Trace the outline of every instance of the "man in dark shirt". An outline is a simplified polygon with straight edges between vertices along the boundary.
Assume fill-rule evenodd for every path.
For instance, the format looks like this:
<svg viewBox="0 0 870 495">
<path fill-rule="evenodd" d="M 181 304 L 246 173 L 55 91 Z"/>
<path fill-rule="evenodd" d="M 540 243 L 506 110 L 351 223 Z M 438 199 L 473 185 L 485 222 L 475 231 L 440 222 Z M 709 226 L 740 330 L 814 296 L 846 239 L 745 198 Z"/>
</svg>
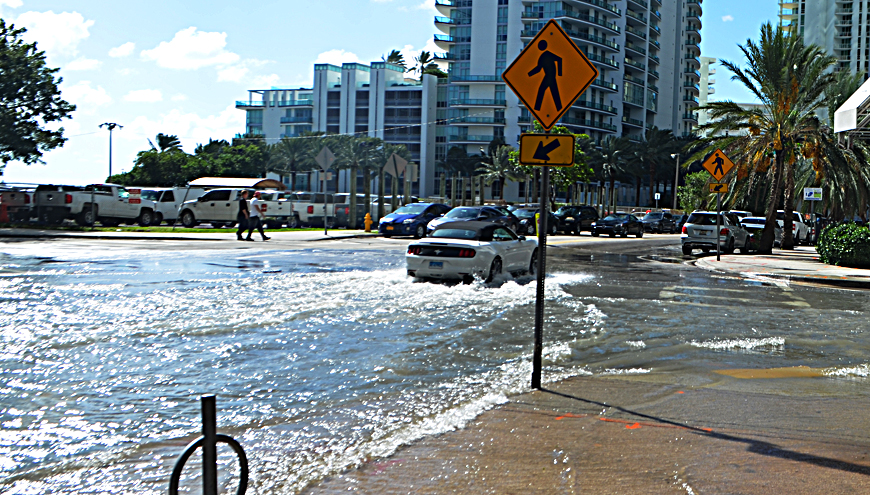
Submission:
<svg viewBox="0 0 870 495">
<path fill-rule="evenodd" d="M 241 241 L 247 240 L 241 234 L 247 229 L 250 215 L 247 201 L 248 191 L 244 190 L 239 195 L 239 211 L 237 215 L 238 230 L 237 231 L 237 239 Z M 248 240 L 253 240 L 248 237 Z"/>
</svg>

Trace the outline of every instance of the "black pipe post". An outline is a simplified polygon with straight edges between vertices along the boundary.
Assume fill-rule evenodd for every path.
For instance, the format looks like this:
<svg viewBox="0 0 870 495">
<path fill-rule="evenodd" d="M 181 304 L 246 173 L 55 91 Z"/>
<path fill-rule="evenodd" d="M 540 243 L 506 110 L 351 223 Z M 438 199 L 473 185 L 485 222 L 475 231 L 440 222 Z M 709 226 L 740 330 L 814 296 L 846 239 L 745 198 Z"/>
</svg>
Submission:
<svg viewBox="0 0 870 495">
<path fill-rule="evenodd" d="M 549 166 L 543 166 L 539 208 L 540 218 L 538 226 L 538 240 L 537 287 L 535 313 L 535 339 L 533 355 L 533 367 L 531 385 L 532 389 L 541 389 L 542 361 L 542 343 L 545 300 L 544 301 L 546 260 L 546 245 L 548 214 L 549 186 Z"/>
<path fill-rule="evenodd" d="M 201 397 L 202 411 L 202 432 L 203 436 L 202 451 L 203 475 L 203 495 L 218 495 L 217 459 L 217 451 L 216 446 L 217 442 L 216 423 L 216 399 L 215 395 L 205 395 Z"/>
</svg>

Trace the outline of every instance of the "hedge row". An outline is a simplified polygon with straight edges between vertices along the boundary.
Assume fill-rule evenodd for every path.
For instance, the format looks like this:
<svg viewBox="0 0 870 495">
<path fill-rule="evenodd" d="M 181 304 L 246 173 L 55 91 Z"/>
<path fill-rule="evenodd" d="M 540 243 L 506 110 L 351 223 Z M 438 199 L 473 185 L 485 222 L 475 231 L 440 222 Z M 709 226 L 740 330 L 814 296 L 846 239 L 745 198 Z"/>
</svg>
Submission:
<svg viewBox="0 0 870 495">
<path fill-rule="evenodd" d="M 863 268 L 870 268 L 870 228 L 863 227 L 851 223 L 827 227 L 822 231 L 817 244 L 817 251 L 822 262 L 833 265 Z"/>
</svg>

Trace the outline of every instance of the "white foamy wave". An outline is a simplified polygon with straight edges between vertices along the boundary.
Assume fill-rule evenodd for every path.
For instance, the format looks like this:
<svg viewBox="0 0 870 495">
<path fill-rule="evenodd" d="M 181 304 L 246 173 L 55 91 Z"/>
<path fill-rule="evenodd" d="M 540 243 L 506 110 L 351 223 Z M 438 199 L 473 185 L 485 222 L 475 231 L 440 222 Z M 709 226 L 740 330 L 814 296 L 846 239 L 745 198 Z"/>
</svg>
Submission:
<svg viewBox="0 0 870 495">
<path fill-rule="evenodd" d="M 825 369 L 823 372 L 826 376 L 833 377 L 856 377 L 865 378 L 870 376 L 870 365 L 866 364 L 861 364 L 861 365 L 846 367 Z"/>
<path fill-rule="evenodd" d="M 728 350 L 737 349 L 750 350 L 762 347 L 782 347 L 785 343 L 785 339 L 780 337 L 771 337 L 773 338 L 753 339 L 750 338 L 746 339 L 714 340 L 702 342 L 693 341 L 689 344 L 695 347 L 712 349 L 717 350 Z"/>
<path fill-rule="evenodd" d="M 645 342 L 641 341 L 626 341 L 626 344 L 634 348 L 636 348 L 641 349 L 646 347 L 646 346 Z"/>
<path fill-rule="evenodd" d="M 651 372 L 651 370 L 642 368 L 632 368 L 630 369 L 606 369 L 600 374 L 605 375 L 628 375 L 647 374 Z"/>
</svg>

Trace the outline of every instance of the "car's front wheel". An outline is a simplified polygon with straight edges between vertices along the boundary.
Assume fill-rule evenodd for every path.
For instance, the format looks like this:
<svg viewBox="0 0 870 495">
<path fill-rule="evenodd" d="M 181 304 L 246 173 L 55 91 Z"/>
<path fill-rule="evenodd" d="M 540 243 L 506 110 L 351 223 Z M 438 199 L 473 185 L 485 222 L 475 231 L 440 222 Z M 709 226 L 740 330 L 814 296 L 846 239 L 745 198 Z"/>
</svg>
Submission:
<svg viewBox="0 0 870 495">
<path fill-rule="evenodd" d="M 596 237 L 600 236 L 599 235 L 599 234 L 596 230 L 592 230 L 591 232 L 591 236 Z"/>
<path fill-rule="evenodd" d="M 415 230 L 415 234 L 414 237 L 418 239 L 425 237 L 426 231 L 424 226 L 422 225 L 418 225 Z"/>
<path fill-rule="evenodd" d="M 692 248 L 685 246 L 683 246 L 682 249 L 682 254 L 685 255 L 691 255 L 692 253 Z"/>
<path fill-rule="evenodd" d="M 143 210 L 140 214 L 139 219 L 138 217 L 138 222 L 141 227 L 147 227 L 151 225 L 153 221 L 153 212 L 150 210 Z"/>
<path fill-rule="evenodd" d="M 492 282 L 493 279 L 502 272 L 502 263 L 501 259 L 497 257 L 493 261 L 490 268 L 489 273 L 485 281 L 486 283 Z"/>
<path fill-rule="evenodd" d="M 182 213 L 181 220 L 182 225 L 186 228 L 191 228 L 195 226 L 196 222 L 195 215 L 190 210 L 186 210 Z"/>
<path fill-rule="evenodd" d="M 636 234 L 636 238 L 642 238 L 644 233 L 642 229 Z"/>
</svg>

